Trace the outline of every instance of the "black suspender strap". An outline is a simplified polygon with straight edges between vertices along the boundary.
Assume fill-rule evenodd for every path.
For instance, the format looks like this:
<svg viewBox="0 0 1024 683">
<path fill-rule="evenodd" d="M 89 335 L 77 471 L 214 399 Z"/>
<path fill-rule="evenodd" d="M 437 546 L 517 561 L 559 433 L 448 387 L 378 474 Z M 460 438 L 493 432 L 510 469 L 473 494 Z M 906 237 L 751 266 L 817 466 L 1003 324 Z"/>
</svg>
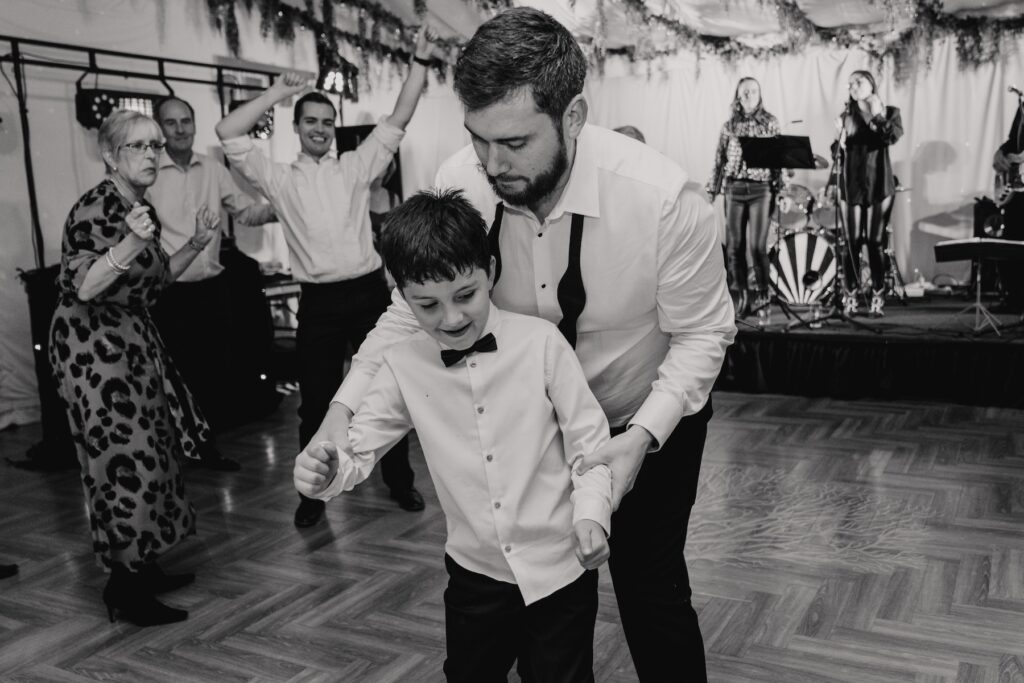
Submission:
<svg viewBox="0 0 1024 683">
<path fill-rule="evenodd" d="M 573 213 L 572 220 L 567 268 L 558 285 L 557 297 L 563 316 L 557 326 L 571 346 L 575 348 L 577 340 L 577 323 L 586 303 L 586 294 L 583 283 L 580 263 L 583 225 L 583 215 Z"/>
<path fill-rule="evenodd" d="M 557 292 L 557 299 L 563 315 L 557 327 L 572 347 L 576 346 L 578 320 L 586 305 L 586 295 L 583 282 L 580 261 L 584 218 L 579 214 L 573 214 L 572 218 L 567 268 L 558 285 Z M 495 274 L 494 281 L 496 285 L 502 270 L 499 239 L 504 210 L 503 202 L 496 205 L 494 220 L 488 234 L 491 253 L 495 260 Z"/>
<path fill-rule="evenodd" d="M 495 260 L 494 284 L 496 285 L 500 277 L 502 266 L 499 239 L 504 209 L 504 204 L 499 202 L 496 207 L 494 219 L 488 234 L 488 238 L 490 246 L 490 251 Z"/>
</svg>

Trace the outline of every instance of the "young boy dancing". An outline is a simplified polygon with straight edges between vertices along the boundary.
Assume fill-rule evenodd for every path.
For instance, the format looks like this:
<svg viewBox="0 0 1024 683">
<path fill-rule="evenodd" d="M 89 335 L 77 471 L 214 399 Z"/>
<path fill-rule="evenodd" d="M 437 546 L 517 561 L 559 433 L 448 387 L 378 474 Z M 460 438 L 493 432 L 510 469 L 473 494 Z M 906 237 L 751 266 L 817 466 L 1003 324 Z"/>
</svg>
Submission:
<svg viewBox="0 0 1024 683">
<path fill-rule="evenodd" d="M 535 681 L 592 681 L 593 637 L 597 607 L 597 567 L 607 560 L 611 505 L 610 471 L 603 465 L 577 476 L 574 465 L 610 438 L 606 417 L 590 390 L 574 351 L 550 321 L 498 310 L 489 300 L 495 267 L 481 215 L 456 191 L 420 192 L 388 215 L 380 242 L 384 260 L 422 330 L 390 349 L 348 431 L 353 453 L 341 452 L 330 442 L 311 444 L 296 457 L 294 480 L 300 494 L 326 500 L 366 480 L 380 455 L 415 428 L 447 522 L 445 565 L 450 578 L 445 595 L 447 654 L 444 670 L 449 681 L 504 681 L 515 659 L 522 674 Z"/>
</svg>

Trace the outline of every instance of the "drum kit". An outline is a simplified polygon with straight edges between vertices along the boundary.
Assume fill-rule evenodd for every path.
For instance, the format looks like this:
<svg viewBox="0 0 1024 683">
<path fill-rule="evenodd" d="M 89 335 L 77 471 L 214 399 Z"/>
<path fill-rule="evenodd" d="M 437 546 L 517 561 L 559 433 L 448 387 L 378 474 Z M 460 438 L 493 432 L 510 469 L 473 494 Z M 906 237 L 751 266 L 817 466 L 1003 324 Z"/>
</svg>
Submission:
<svg viewBox="0 0 1024 683">
<path fill-rule="evenodd" d="M 769 251 L 769 278 L 780 301 L 791 307 L 819 308 L 833 292 L 837 274 L 836 232 L 837 226 L 835 201 L 823 188 L 817 195 L 803 185 L 789 183 L 779 196 L 778 208 L 773 224 L 775 240 Z M 826 168 L 828 162 L 815 155 L 815 168 Z"/>
<path fill-rule="evenodd" d="M 842 292 L 840 255 L 846 247 L 833 187 L 823 188 L 816 194 L 803 185 L 790 184 L 780 193 L 779 198 L 788 198 L 788 202 L 778 202 L 776 216 L 772 220 L 774 242 L 769 244 L 769 279 L 777 295 L 777 302 L 787 314 L 792 313 L 799 320 L 790 326 L 806 324 L 813 328 L 821 327 L 822 306 L 837 305 Z M 892 241 L 890 233 L 886 253 L 887 288 L 903 300 L 902 281 L 891 250 Z M 816 168 L 825 168 L 828 162 L 815 154 Z M 799 310 L 812 316 L 806 321 L 794 312 Z M 898 193 L 909 188 L 897 187 Z M 861 326 L 857 321 L 849 320 L 856 325 Z"/>
</svg>

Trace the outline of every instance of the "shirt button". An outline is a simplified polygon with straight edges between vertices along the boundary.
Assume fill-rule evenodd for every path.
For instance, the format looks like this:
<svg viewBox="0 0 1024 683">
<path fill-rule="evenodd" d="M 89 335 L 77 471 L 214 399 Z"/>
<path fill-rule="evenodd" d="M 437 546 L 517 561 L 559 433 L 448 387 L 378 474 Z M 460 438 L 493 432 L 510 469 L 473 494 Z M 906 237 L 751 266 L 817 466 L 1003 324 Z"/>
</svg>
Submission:
<svg viewBox="0 0 1024 683">
<path fill-rule="evenodd" d="M 484 408 L 483 406 L 479 406 L 478 408 L 477 406 L 477 412 L 480 414 L 484 413 Z"/>
<path fill-rule="evenodd" d="M 546 284 L 543 283 L 539 286 L 543 289 L 546 288 Z"/>
<path fill-rule="evenodd" d="M 495 502 L 494 504 L 494 508 L 496 509 L 500 509 L 501 507 L 501 503 L 499 502 Z"/>
<path fill-rule="evenodd" d="M 477 366 L 476 362 L 471 362 L 470 365 L 471 369 L 472 368 L 478 367 Z"/>
<path fill-rule="evenodd" d="M 510 553 L 511 551 L 511 547 L 510 545 L 506 545 L 504 548 L 504 550 L 506 553 Z"/>
<path fill-rule="evenodd" d="M 539 232 L 541 233 L 538 233 L 538 238 L 539 238 L 543 237 L 544 233 L 543 232 Z"/>
<path fill-rule="evenodd" d="M 487 462 L 489 462 L 493 461 L 493 455 L 491 454 L 487 454 L 485 459 L 486 459 Z"/>
</svg>

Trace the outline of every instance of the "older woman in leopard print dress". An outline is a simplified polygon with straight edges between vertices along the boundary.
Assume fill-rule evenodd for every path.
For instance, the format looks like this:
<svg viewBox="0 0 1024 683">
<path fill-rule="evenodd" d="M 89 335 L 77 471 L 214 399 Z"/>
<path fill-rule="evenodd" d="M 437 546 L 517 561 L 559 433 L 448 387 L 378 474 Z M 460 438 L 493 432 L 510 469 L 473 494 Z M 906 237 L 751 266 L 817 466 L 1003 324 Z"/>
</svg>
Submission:
<svg viewBox="0 0 1024 683">
<path fill-rule="evenodd" d="M 160 129 L 152 119 L 134 112 L 117 111 L 108 118 L 99 130 L 99 143 L 108 177 L 84 194 L 73 207 L 64 227 L 57 304 L 51 326 L 49 353 L 59 392 L 64 401 L 81 468 L 95 553 L 112 574 L 102 594 L 112 620 L 115 610 L 137 625 L 149 625 L 184 620 L 188 614 L 159 602 L 154 595 L 189 583 L 195 575 L 166 576 L 157 566 L 155 559 L 195 530 L 195 511 L 186 498 L 181 470 L 182 456 L 207 438 L 209 428 L 168 356 L 148 312 L 164 286 L 176 278 L 212 238 L 219 219 L 204 207 L 199 212 L 195 234 L 186 246 L 171 256 L 160 247 L 160 222 L 143 194 L 156 179 L 163 143 Z"/>
</svg>

